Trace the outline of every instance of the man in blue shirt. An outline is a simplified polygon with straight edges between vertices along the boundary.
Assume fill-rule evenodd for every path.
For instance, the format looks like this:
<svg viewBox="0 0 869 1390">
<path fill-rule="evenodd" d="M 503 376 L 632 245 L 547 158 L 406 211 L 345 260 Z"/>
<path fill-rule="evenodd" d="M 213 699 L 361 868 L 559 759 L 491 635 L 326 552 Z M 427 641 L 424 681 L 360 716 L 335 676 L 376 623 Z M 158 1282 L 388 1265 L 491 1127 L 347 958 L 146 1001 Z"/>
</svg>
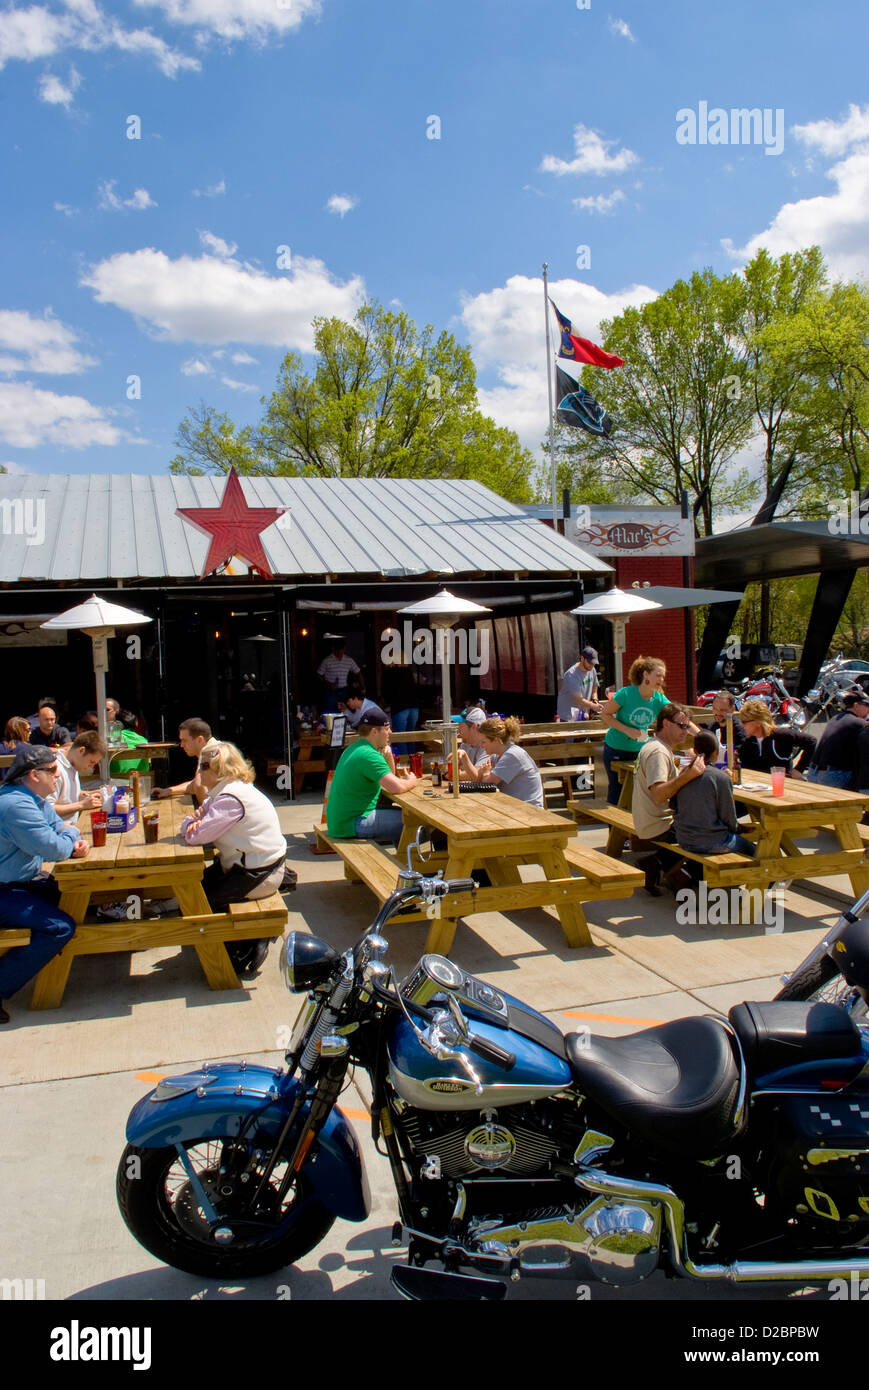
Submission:
<svg viewBox="0 0 869 1390">
<path fill-rule="evenodd" d="M 11 949 L 0 955 L 0 1024 L 10 1022 L 3 1003 L 59 953 L 72 937 L 76 927 L 71 917 L 57 907 L 60 895 L 56 880 L 42 873 L 42 862 L 85 857 L 89 848 L 76 827 L 65 824 L 45 799 L 55 792 L 58 778 L 57 755 L 47 747 L 26 745 L 17 753 L 0 790 L 0 926 L 30 929 L 31 939 L 28 945 Z"/>
</svg>

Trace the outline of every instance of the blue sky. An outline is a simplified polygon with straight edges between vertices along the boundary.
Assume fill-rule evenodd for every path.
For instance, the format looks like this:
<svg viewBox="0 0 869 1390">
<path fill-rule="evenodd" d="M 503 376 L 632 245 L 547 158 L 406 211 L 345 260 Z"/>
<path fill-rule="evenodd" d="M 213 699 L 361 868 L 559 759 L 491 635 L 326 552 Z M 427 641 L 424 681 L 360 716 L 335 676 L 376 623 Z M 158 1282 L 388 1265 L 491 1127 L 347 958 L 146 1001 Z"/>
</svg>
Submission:
<svg viewBox="0 0 869 1390">
<path fill-rule="evenodd" d="M 36 0 L 0 11 L 3 218 L 0 227 L 0 463 L 24 472 L 164 472 L 173 454 L 175 430 L 188 408 L 203 400 L 243 423 L 257 418 L 286 349 L 309 350 L 314 314 L 350 316 L 366 296 L 400 304 L 417 322 L 451 330 L 474 351 L 482 407 L 536 448 L 546 426 L 541 262 L 549 261 L 553 297 L 581 333 L 596 338 L 600 320 L 651 297 L 696 268 L 735 269 L 762 243 L 776 253 L 819 241 L 837 275 L 864 275 L 869 247 L 869 102 L 864 4 L 733 0 L 727 5 L 551 0 L 140 0 L 125 6 L 90 0 Z M 677 113 L 699 108 L 768 111 L 769 144 L 679 143 Z M 590 265 L 576 268 L 579 246 L 589 247 Z"/>
</svg>

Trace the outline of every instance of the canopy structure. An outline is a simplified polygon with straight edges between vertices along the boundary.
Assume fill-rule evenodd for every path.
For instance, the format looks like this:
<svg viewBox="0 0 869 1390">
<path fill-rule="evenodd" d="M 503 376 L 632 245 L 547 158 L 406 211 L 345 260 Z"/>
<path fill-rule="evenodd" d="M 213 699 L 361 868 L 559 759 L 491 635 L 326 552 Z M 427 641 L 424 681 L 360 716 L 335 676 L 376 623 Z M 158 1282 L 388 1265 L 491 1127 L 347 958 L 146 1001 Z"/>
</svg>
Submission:
<svg viewBox="0 0 869 1390">
<path fill-rule="evenodd" d="M 624 591 L 616 586 L 598 595 L 571 611 L 575 614 L 590 617 L 605 617 L 613 624 L 613 633 L 615 677 L 617 689 L 623 685 L 623 659 L 625 648 L 625 625 L 630 618 L 654 610 L 660 609 L 662 605 L 658 602 L 647 598 L 634 590 Z"/>
<path fill-rule="evenodd" d="M 444 738 L 444 754 L 446 759 L 449 754 L 447 730 L 451 719 L 451 699 L 448 648 L 445 631 L 461 618 L 470 615 L 479 615 L 490 612 L 489 608 L 458 597 L 444 589 L 430 597 L 399 609 L 399 613 L 425 617 L 432 628 L 438 631 L 438 658 L 441 669 L 442 693 L 442 717 L 445 729 Z"/>
</svg>

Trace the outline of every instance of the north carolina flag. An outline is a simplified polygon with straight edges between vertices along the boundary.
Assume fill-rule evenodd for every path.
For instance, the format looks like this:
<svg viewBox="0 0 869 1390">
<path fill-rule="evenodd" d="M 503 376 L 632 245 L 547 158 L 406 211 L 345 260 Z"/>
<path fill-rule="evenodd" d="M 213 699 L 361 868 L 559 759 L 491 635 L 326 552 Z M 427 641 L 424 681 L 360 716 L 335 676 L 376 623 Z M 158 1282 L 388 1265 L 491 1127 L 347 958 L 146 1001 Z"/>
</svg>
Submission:
<svg viewBox="0 0 869 1390">
<path fill-rule="evenodd" d="M 574 334 L 571 322 L 563 316 L 550 298 L 550 303 L 555 312 L 561 331 L 561 343 L 558 355 L 578 363 L 592 365 L 610 369 L 624 365 L 624 360 L 618 356 L 607 352 L 589 340 Z"/>
<path fill-rule="evenodd" d="M 611 417 L 587 390 L 556 366 L 557 378 L 557 399 L 556 418 L 565 425 L 580 428 L 593 435 L 609 439 L 612 427 Z"/>
</svg>

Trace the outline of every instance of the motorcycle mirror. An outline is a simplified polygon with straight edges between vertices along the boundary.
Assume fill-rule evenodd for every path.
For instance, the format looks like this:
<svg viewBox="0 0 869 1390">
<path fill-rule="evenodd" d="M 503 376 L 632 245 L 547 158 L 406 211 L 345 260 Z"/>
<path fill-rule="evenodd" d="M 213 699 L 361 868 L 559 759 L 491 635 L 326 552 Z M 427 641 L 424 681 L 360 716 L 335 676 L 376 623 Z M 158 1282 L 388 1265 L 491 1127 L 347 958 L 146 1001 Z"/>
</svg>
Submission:
<svg viewBox="0 0 869 1390">
<path fill-rule="evenodd" d="M 411 861 L 411 855 L 415 850 L 420 861 L 425 864 L 431 857 L 432 852 L 431 848 L 427 853 L 423 853 L 422 846 L 422 841 L 425 831 L 424 826 L 418 826 L 415 842 L 407 847 L 407 871 L 410 873 L 414 872 Z"/>
</svg>

